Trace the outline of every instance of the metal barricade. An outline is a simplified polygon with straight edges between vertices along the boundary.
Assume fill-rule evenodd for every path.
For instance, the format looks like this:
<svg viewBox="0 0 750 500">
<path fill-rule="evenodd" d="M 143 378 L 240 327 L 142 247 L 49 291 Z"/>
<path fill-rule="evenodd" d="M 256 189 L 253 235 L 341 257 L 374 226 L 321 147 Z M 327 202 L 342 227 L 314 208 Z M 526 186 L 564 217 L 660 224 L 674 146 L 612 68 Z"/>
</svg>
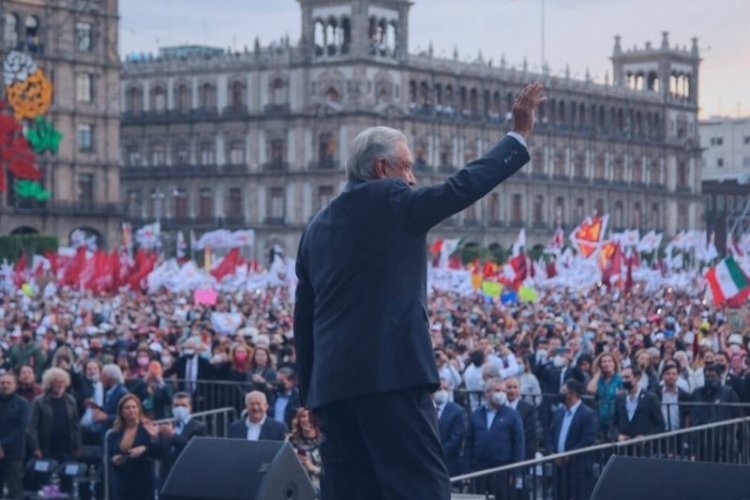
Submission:
<svg viewBox="0 0 750 500">
<path fill-rule="evenodd" d="M 556 499 L 588 499 L 592 489 L 603 467 L 611 455 L 695 461 L 742 465 L 750 465 L 750 450 L 748 444 L 750 428 L 750 417 L 744 417 L 650 436 L 646 436 L 615 443 L 606 443 L 564 453 L 557 453 L 538 459 L 520 462 L 487 470 L 474 472 L 454 477 L 451 481 L 455 492 L 491 495 L 497 499 L 518 498 L 539 500 Z"/>
<path fill-rule="evenodd" d="M 191 414 L 191 419 L 202 421 L 206 425 L 209 436 L 216 437 L 226 437 L 228 433 L 228 428 L 231 422 L 236 419 L 237 411 L 232 407 L 224 407 L 224 408 L 202 411 Z M 103 490 L 105 500 L 110 500 L 110 471 L 108 439 L 113 430 L 111 429 L 105 433 L 103 441 L 103 454 L 102 461 L 103 481 L 104 485 Z M 163 419 L 153 421 L 157 424 L 171 422 L 175 419 Z M 155 463 L 155 475 L 159 468 L 158 459 Z"/>
</svg>

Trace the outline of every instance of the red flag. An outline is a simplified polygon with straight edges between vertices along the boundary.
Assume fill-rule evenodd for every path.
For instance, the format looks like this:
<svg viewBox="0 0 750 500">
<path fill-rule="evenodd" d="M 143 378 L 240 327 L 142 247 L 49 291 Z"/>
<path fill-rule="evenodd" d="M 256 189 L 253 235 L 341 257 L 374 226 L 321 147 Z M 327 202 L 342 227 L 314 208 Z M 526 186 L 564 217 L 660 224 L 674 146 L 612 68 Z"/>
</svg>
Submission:
<svg viewBox="0 0 750 500">
<path fill-rule="evenodd" d="M 528 274 L 527 265 L 527 258 L 523 253 L 509 259 L 509 263 L 513 269 L 515 273 L 515 277 L 513 283 L 514 288 L 518 288 L 526 278 Z"/>
<path fill-rule="evenodd" d="M 552 278 L 556 276 L 557 275 L 556 264 L 555 260 L 553 259 L 548 262 L 546 266 L 547 276 L 548 278 Z"/>
<path fill-rule="evenodd" d="M 109 257 L 110 261 L 111 279 L 111 290 L 115 292 L 119 289 L 120 283 L 120 258 L 119 251 L 116 249 L 112 251 Z"/>
<path fill-rule="evenodd" d="M 138 291 L 142 291 L 142 282 L 152 271 L 156 261 L 156 255 L 152 252 L 147 252 L 143 249 L 139 249 L 136 254 L 136 256 L 134 268 L 127 281 L 128 285 L 134 290 Z"/>
<path fill-rule="evenodd" d="M 58 256 L 57 252 L 48 251 L 44 253 L 50 264 L 50 270 L 52 274 L 56 278 L 59 267 L 59 263 Z"/>
<path fill-rule="evenodd" d="M 16 262 L 14 268 L 14 282 L 17 287 L 21 286 L 26 282 L 27 278 L 27 259 L 25 253 L 22 253 L 18 260 Z"/>
<path fill-rule="evenodd" d="M 221 281 L 222 277 L 235 273 L 236 269 L 241 262 L 241 259 L 238 248 L 233 248 L 230 252 L 225 255 L 222 261 L 211 273 L 216 279 L 217 281 Z"/>
<path fill-rule="evenodd" d="M 633 254 L 628 260 L 626 280 L 625 279 L 624 290 L 626 293 L 630 292 L 633 286 L 633 277 L 632 273 L 633 265 L 635 258 L 635 254 Z"/>
<path fill-rule="evenodd" d="M 611 241 L 604 244 L 601 249 L 599 257 L 599 266 L 602 273 L 602 280 L 608 288 L 612 284 L 611 279 L 615 278 L 619 279 L 622 270 L 623 258 L 619 243 Z"/>
</svg>

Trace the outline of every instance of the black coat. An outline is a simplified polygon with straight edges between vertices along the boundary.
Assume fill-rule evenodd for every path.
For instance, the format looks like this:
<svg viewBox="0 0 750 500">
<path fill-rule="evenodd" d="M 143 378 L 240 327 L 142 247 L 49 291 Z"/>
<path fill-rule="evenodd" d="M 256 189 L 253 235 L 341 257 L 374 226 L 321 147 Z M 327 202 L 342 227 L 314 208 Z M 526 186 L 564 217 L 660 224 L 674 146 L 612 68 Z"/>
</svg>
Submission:
<svg viewBox="0 0 750 500">
<path fill-rule="evenodd" d="M 287 429 L 285 424 L 276 421 L 268 415 L 263 425 L 258 439 L 261 440 L 280 441 L 284 441 L 286 438 Z M 241 439 L 247 439 L 247 426 L 245 418 L 231 423 L 228 430 L 228 438 Z"/>
<path fill-rule="evenodd" d="M 443 449 L 446 464 L 450 476 L 460 475 L 463 471 L 462 451 L 467 428 L 467 412 L 460 406 L 451 402 L 447 402 L 438 421 L 440 439 Z"/>
<path fill-rule="evenodd" d="M 292 421 L 296 416 L 297 412 L 300 407 L 300 395 L 298 389 L 294 388 L 284 410 L 283 420 L 289 430 L 292 426 Z M 271 416 L 274 416 L 276 402 L 279 396 L 278 392 L 273 393 L 273 401 L 270 407 Z"/>
<path fill-rule="evenodd" d="M 632 420 L 628 419 L 626 400 L 627 394 L 621 394 L 616 397 L 610 437 L 614 440 L 621 434 L 625 435 L 631 438 L 638 436 L 642 436 L 659 433 L 665 431 L 665 425 L 661 409 L 661 405 L 656 395 L 652 392 L 641 390 L 637 396 L 637 406 Z"/>
<path fill-rule="evenodd" d="M 693 393 L 693 402 L 700 403 L 692 408 L 691 417 L 691 422 L 694 426 L 717 422 L 742 417 L 743 413 L 741 408 L 728 406 L 721 403 L 739 403 L 739 398 L 735 391 L 729 387 L 723 385 L 719 387 L 717 392 L 710 392 L 709 388 L 705 386 L 696 389 Z"/>
<path fill-rule="evenodd" d="M 179 381 L 179 391 L 187 391 L 187 386 L 185 382 L 186 374 L 186 368 L 188 360 L 188 356 L 182 355 L 175 362 L 171 367 L 164 371 L 163 376 L 165 379 L 174 375 Z M 199 356 L 198 357 L 198 367 L 196 381 L 209 380 L 213 378 L 213 368 L 209 361 Z"/>
<path fill-rule="evenodd" d="M 574 456 L 561 462 L 555 476 L 556 486 L 560 493 L 560 498 L 587 499 L 593 485 L 593 458 L 591 452 Z M 596 437 L 598 426 L 594 411 L 583 403 L 581 403 L 573 416 L 567 435 L 565 436 L 564 447 L 565 452 L 584 448 L 594 445 Z M 567 408 L 561 405 L 554 413 L 546 438 L 548 453 L 553 454 L 558 452 L 558 442 L 561 436 L 562 425 Z"/>
<path fill-rule="evenodd" d="M 16 394 L 14 394 L 6 400 L 0 399 L 0 445 L 3 449 L 5 454 L 5 458 L 12 459 L 24 458 L 26 451 L 26 431 L 30 421 L 30 405 L 26 400 Z"/>
<path fill-rule="evenodd" d="M 180 434 L 175 433 L 171 438 L 161 437 L 160 441 L 163 469 L 161 477 L 166 478 L 174 463 L 187 445 L 190 440 L 194 437 L 202 437 L 207 435 L 207 428 L 204 423 L 191 418 L 185 426 Z"/>
<path fill-rule="evenodd" d="M 303 405 L 312 408 L 363 395 L 393 391 L 420 386 L 437 387 L 439 380 L 429 333 L 426 281 L 427 268 L 426 233 L 441 221 L 468 207 L 518 170 L 529 160 L 528 152 L 515 138 L 505 137 L 484 156 L 470 163 L 443 183 L 414 190 L 401 179 L 391 178 L 374 181 L 350 181 L 344 191 L 313 218 L 304 231 L 299 247 L 296 269 L 298 279 L 294 323 L 300 391 Z"/>
<path fill-rule="evenodd" d="M 154 459 L 159 459 L 161 450 L 157 442 L 152 441 L 150 437 L 142 425 L 139 425 L 132 447 L 134 448 L 142 445 L 146 447 L 146 452 L 138 458 L 128 459 L 122 465 L 115 465 L 112 461 L 115 455 L 122 454 L 120 446 L 123 436 L 123 431 L 114 431 L 107 436 L 108 460 L 111 465 L 113 488 L 116 493 L 115 498 L 119 500 L 132 499 L 154 499 Z"/>
<path fill-rule="evenodd" d="M 517 402 L 516 410 L 519 414 L 523 424 L 525 440 L 525 459 L 534 459 L 538 444 L 537 427 L 537 414 L 536 407 L 532 404 L 522 399 Z"/>
</svg>

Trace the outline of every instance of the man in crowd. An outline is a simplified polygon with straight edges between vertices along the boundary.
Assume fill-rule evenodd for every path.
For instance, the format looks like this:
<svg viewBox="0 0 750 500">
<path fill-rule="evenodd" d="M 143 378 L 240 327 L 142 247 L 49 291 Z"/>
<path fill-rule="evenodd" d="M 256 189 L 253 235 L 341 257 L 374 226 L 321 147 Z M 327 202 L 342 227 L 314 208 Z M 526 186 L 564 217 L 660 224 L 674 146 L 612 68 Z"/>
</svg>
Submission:
<svg viewBox="0 0 750 500">
<path fill-rule="evenodd" d="M 35 378 L 35 374 L 32 368 L 27 365 L 22 365 L 18 372 L 18 381 L 17 394 L 27 400 L 31 404 L 36 397 L 42 394 L 43 390 L 40 384 L 36 383 Z"/>
<path fill-rule="evenodd" d="M 285 424 L 268 417 L 268 405 L 266 397 L 264 393 L 260 391 L 252 391 L 247 394 L 245 399 L 246 405 L 246 417 L 231 423 L 228 430 L 228 438 L 244 439 L 251 441 L 265 440 L 278 441 L 284 441 L 286 436 L 287 429 Z"/>
<path fill-rule="evenodd" d="M 639 366 L 635 365 L 622 370 L 622 380 L 625 393 L 616 396 L 612 426 L 612 437 L 618 441 L 622 441 L 636 437 L 659 433 L 665 430 L 664 420 L 659 402 L 655 394 L 641 388 L 639 384 L 641 379 L 642 373 Z"/>
<path fill-rule="evenodd" d="M 208 431 L 204 423 L 191 418 L 192 408 L 191 396 L 185 392 L 176 392 L 172 399 L 172 414 L 174 418 L 173 422 L 167 423 L 160 426 L 160 441 L 162 448 L 163 472 L 161 476 L 166 478 L 174 463 L 192 438 L 206 436 Z"/>
<path fill-rule="evenodd" d="M 3 482 L 7 488 L 11 498 L 16 499 L 24 498 L 22 479 L 23 474 L 24 460 L 26 453 L 26 438 L 27 430 L 30 420 L 30 407 L 27 401 L 16 394 L 16 377 L 11 373 L 7 372 L 0 375 L 0 495 L 2 492 Z"/>
<path fill-rule="evenodd" d="M 581 399 L 584 392 L 584 385 L 574 379 L 568 379 L 562 384 L 561 393 L 563 404 L 556 410 L 547 434 L 546 443 L 547 452 L 551 454 L 563 453 L 588 447 L 594 445 L 597 432 L 596 418 L 593 411 L 584 404 Z M 556 488 L 560 498 L 578 500 L 588 500 L 593 478 L 593 462 L 590 454 L 574 455 L 567 460 L 557 465 L 565 469 L 555 475 L 558 483 Z"/>
<path fill-rule="evenodd" d="M 180 390 L 188 393 L 193 397 L 193 401 L 201 397 L 201 392 L 196 392 L 199 388 L 198 381 L 212 379 L 212 369 L 210 361 L 199 356 L 199 350 L 201 346 L 201 341 L 199 337 L 190 337 L 183 343 L 181 356 L 173 363 L 173 365 L 163 372 L 163 376 L 166 378 L 176 375 L 178 379 L 182 381 L 180 385 Z"/>
<path fill-rule="evenodd" d="M 525 443 L 525 460 L 534 459 L 537 449 L 537 414 L 535 406 L 521 398 L 520 385 L 518 378 L 512 377 L 504 380 L 505 388 L 508 400 L 507 406 L 512 409 L 518 412 L 523 424 Z"/>
<path fill-rule="evenodd" d="M 716 353 L 715 360 L 715 365 L 720 374 L 720 379 L 723 386 L 731 388 L 741 401 L 744 392 L 744 382 L 742 376 L 735 373 L 730 368 L 730 355 L 724 351 L 720 351 Z"/>
<path fill-rule="evenodd" d="M 667 362 L 662 371 L 662 382 L 660 388 L 656 394 L 662 405 L 662 412 L 665 425 L 665 430 L 669 431 L 678 430 L 689 426 L 690 404 L 690 395 L 685 391 L 679 388 L 677 384 L 679 373 L 677 365 L 673 362 Z"/>
<path fill-rule="evenodd" d="M 33 340 L 33 332 L 30 325 L 26 324 L 21 327 L 20 343 L 16 343 L 9 351 L 9 359 L 13 370 L 18 372 L 22 366 L 30 366 L 34 370 L 35 378 L 39 381 L 44 370 L 46 357 L 41 345 Z"/>
<path fill-rule="evenodd" d="M 78 412 L 81 417 L 82 444 L 87 445 L 100 445 L 102 441 L 101 423 L 95 420 L 94 416 L 96 409 L 104 407 L 105 391 L 104 386 L 101 380 L 101 374 L 102 368 L 99 362 L 95 360 L 90 360 L 85 365 L 85 376 L 81 382 L 76 395 L 76 399 L 78 404 Z"/>
<path fill-rule="evenodd" d="M 291 429 L 293 417 L 295 417 L 300 406 L 299 391 L 297 387 L 297 377 L 295 371 L 289 367 L 279 368 L 276 375 L 277 379 L 277 388 L 274 394 L 273 413 L 273 418 L 278 422 L 284 423 L 287 427 L 287 429 Z"/>
<path fill-rule="evenodd" d="M 107 364 L 102 369 L 101 380 L 104 391 L 104 403 L 100 408 L 93 405 L 90 399 L 88 404 L 94 408 L 93 416 L 93 420 L 99 424 L 99 428 L 102 434 L 111 428 L 117 416 L 117 411 L 120 399 L 129 392 L 124 385 L 124 378 L 121 370 L 119 366 L 114 364 Z"/>
<path fill-rule="evenodd" d="M 441 380 L 440 389 L 433 394 L 438 420 L 438 426 L 446 464 L 450 477 L 460 475 L 463 471 L 463 444 L 466 434 L 467 418 L 466 411 L 460 406 L 450 401 L 446 381 Z"/>
<path fill-rule="evenodd" d="M 739 407 L 726 405 L 726 403 L 735 404 L 739 403 L 739 399 L 736 393 L 732 388 L 722 384 L 721 378 L 725 368 L 715 365 L 709 365 L 704 368 L 705 383 L 703 387 L 698 388 L 693 392 L 692 399 L 696 403 L 691 413 L 691 422 L 694 426 L 717 422 L 742 417 L 742 412 Z"/>
<path fill-rule="evenodd" d="M 530 159 L 524 143 L 533 130 L 536 110 L 544 100 L 542 84 L 535 83 L 523 88 L 513 106 L 513 130 L 486 154 L 471 163 L 443 183 L 418 189 L 412 168 L 413 158 L 404 133 L 387 127 L 372 127 L 361 132 L 352 140 L 347 168 L 348 184 L 344 192 L 311 220 L 301 238 L 295 270 L 298 278 L 294 326 L 303 406 L 319 410 L 324 439 L 321 449 L 323 461 L 322 496 L 334 498 L 356 498 L 360 492 L 391 497 L 449 499 L 450 484 L 439 440 L 434 409 L 430 395 L 440 383 L 428 326 L 426 274 L 427 262 L 425 249 L 427 232 L 441 221 L 473 204 L 517 171 Z"/>
</svg>

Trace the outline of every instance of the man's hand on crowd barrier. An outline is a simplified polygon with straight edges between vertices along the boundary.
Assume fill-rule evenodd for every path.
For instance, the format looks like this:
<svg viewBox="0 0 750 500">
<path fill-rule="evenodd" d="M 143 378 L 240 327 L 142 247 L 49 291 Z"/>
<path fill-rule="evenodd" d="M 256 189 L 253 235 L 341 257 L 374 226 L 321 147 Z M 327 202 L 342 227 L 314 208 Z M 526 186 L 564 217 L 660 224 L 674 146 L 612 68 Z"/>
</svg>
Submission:
<svg viewBox="0 0 750 500">
<path fill-rule="evenodd" d="M 531 134 L 534 128 L 536 112 L 540 104 L 546 100 L 546 96 L 543 95 L 544 88 L 540 82 L 533 82 L 525 87 L 517 97 L 514 103 L 512 111 L 513 119 L 513 131 L 526 138 Z"/>
</svg>

